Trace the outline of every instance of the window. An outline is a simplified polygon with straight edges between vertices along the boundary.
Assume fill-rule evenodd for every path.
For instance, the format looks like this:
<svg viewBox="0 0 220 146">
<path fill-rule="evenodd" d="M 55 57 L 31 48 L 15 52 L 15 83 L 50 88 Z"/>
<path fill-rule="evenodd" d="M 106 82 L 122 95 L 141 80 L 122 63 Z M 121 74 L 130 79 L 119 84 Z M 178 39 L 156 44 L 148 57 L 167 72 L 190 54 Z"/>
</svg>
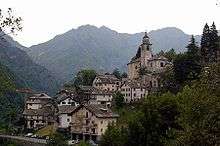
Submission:
<svg viewBox="0 0 220 146">
<path fill-rule="evenodd" d="M 101 121 L 101 124 L 103 124 L 103 121 Z"/>
<path fill-rule="evenodd" d="M 153 67 L 153 64 L 151 62 L 150 66 Z"/>
<path fill-rule="evenodd" d="M 66 104 L 66 102 L 62 102 L 62 104 Z"/>
<path fill-rule="evenodd" d="M 157 82 L 155 80 L 154 82 L 154 87 L 158 86 L 157 85 Z"/>
<path fill-rule="evenodd" d="M 86 120 L 86 125 L 87 125 L 91 122 L 89 120 Z"/>
<path fill-rule="evenodd" d="M 164 63 L 162 61 L 160 64 L 160 67 L 164 67 Z"/>
<path fill-rule="evenodd" d="M 88 112 L 86 112 L 86 118 L 88 118 Z"/>
<path fill-rule="evenodd" d="M 103 129 L 101 129 L 101 132 L 103 132 Z"/>
<path fill-rule="evenodd" d="M 135 66 L 135 70 L 136 69 L 139 67 Z"/>
<path fill-rule="evenodd" d="M 67 119 L 67 122 L 70 122 L 70 119 Z"/>
<path fill-rule="evenodd" d="M 135 96 L 133 97 L 136 97 L 136 93 L 132 94 Z"/>
</svg>

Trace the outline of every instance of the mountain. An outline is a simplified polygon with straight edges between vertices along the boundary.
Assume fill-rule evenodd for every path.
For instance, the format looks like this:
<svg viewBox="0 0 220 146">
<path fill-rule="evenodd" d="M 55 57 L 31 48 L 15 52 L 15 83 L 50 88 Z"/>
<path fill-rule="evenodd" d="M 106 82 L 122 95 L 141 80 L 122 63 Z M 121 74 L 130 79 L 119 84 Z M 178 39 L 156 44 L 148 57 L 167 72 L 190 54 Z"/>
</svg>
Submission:
<svg viewBox="0 0 220 146">
<path fill-rule="evenodd" d="M 49 72 L 46 68 L 39 65 L 32 61 L 25 51 L 21 50 L 21 45 L 20 45 L 16 42 L 14 42 L 9 36 L 0 39 L 0 63 L 5 66 L 17 77 L 17 81 L 23 86 L 21 87 L 27 87 L 32 89 L 36 91 L 43 91 L 48 93 L 51 94 L 55 93 L 59 86 L 59 84 L 57 80 L 50 71 Z M 26 48 L 22 46 L 24 50 Z"/>
<path fill-rule="evenodd" d="M 94 69 L 98 71 L 111 71 L 116 67 L 122 70 L 126 71 L 126 65 L 131 58 L 135 55 L 136 51 L 142 40 L 144 33 L 129 34 L 123 33 L 119 33 L 104 26 L 99 28 L 91 25 L 85 25 L 75 29 L 73 29 L 46 42 L 38 45 L 33 46 L 25 50 L 34 61 L 43 66 L 55 74 L 58 78 L 62 78 L 63 81 L 67 81 L 73 78 L 74 74 L 78 71 L 84 68 L 90 68 Z M 154 52 L 158 52 L 161 50 L 168 50 L 174 48 L 178 52 L 185 51 L 185 47 L 188 43 L 190 36 L 186 34 L 178 28 L 171 27 L 167 28 L 156 30 L 149 32 L 150 39 L 153 45 L 152 47 Z M 197 40 L 200 40 L 200 36 L 196 36 Z"/>
</svg>

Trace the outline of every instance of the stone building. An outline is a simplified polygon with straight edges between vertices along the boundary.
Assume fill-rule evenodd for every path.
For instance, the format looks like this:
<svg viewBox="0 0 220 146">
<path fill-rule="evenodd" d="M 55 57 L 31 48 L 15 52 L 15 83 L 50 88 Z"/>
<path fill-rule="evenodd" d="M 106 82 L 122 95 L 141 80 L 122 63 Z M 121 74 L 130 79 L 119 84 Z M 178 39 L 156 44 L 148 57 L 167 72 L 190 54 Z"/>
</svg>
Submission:
<svg viewBox="0 0 220 146">
<path fill-rule="evenodd" d="M 111 91 L 113 92 L 118 90 L 120 86 L 120 80 L 118 79 L 113 75 L 109 74 L 105 74 L 105 75 L 100 74 L 98 75 L 97 75 L 93 82 L 93 85 L 92 86 L 98 89 L 107 91 Z"/>
<path fill-rule="evenodd" d="M 158 55 L 154 55 L 152 52 L 151 44 L 148 36 L 146 32 L 143 38 L 142 43 L 139 47 L 136 54 L 127 65 L 128 65 L 128 78 L 131 80 L 135 80 L 142 79 L 141 83 L 142 82 L 144 82 L 146 84 L 153 84 L 158 86 L 158 74 L 164 71 L 166 67 L 172 65 L 172 63 L 168 61 L 168 59 L 163 56 Z"/>
<path fill-rule="evenodd" d="M 26 125 L 27 129 L 37 130 L 47 125 L 50 125 L 55 123 L 56 122 L 56 118 L 54 115 L 56 111 L 56 107 L 53 104 L 53 100 L 51 97 L 44 93 L 39 93 L 41 94 L 34 94 L 34 95 L 27 98 L 26 97 L 25 104 L 25 108 L 23 112 L 23 115 L 26 120 Z"/>
<path fill-rule="evenodd" d="M 91 139 L 94 141 L 98 141 L 99 140 L 101 135 L 105 132 L 108 126 L 108 124 L 112 124 L 116 123 L 117 119 L 119 116 L 119 115 L 114 113 L 108 108 L 105 107 L 107 106 L 91 104 L 86 104 L 88 105 L 81 105 L 76 108 L 72 114 L 71 130 L 72 138 L 74 139 L 78 139 L 82 140 L 82 139 L 86 140 Z"/>
<path fill-rule="evenodd" d="M 58 107 L 59 110 L 58 115 L 58 120 L 59 118 L 58 123 L 58 128 L 66 129 L 69 130 L 70 126 L 71 121 L 72 122 L 71 118 L 72 114 L 77 107 L 78 106 L 67 105 L 63 105 Z"/>
<path fill-rule="evenodd" d="M 130 103 L 138 101 L 145 98 L 148 94 L 148 86 L 144 84 L 137 81 L 128 81 L 121 85 L 120 91 L 124 96 L 124 100 L 126 103 Z"/>
</svg>

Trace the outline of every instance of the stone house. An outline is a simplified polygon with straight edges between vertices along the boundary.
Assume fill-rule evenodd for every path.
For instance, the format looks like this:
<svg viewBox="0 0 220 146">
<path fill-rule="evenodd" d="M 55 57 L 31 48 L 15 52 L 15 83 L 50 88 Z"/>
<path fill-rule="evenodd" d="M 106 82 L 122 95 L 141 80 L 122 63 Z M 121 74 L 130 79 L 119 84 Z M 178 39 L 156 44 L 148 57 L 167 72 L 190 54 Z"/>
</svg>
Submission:
<svg viewBox="0 0 220 146">
<path fill-rule="evenodd" d="M 114 75 L 110 74 L 100 74 L 98 75 L 97 75 L 93 82 L 93 85 L 92 86 L 96 88 L 101 90 L 110 91 L 114 92 L 118 90 L 120 86 L 120 80 L 115 77 Z"/>
<path fill-rule="evenodd" d="M 56 121 L 56 117 L 54 116 L 56 111 L 56 109 L 53 103 L 53 99 L 51 97 L 44 93 L 39 93 L 41 94 L 35 94 L 25 99 L 25 107 L 23 113 L 23 115 L 26 120 L 26 125 L 27 129 L 29 129 L 36 130 L 45 126 L 48 125 L 54 124 Z"/>
<path fill-rule="evenodd" d="M 121 85 L 120 91 L 124 96 L 124 100 L 126 103 L 130 103 L 138 101 L 145 98 L 148 94 L 148 86 L 143 84 L 143 83 L 136 81 L 128 81 Z"/>
<path fill-rule="evenodd" d="M 72 113 L 76 108 L 78 106 L 66 105 L 61 105 L 63 106 L 58 106 L 59 111 L 58 112 L 58 120 L 59 118 L 58 123 L 58 128 L 67 129 L 67 131 L 70 126 L 70 124 L 72 121 L 71 119 Z"/>
<path fill-rule="evenodd" d="M 81 105 L 76 108 L 72 114 L 72 121 L 70 125 L 71 125 L 71 132 L 73 139 L 82 139 L 86 140 L 91 139 L 94 141 L 98 141 L 99 140 L 101 135 L 105 132 L 108 126 L 108 124 L 112 124 L 116 123 L 117 119 L 119 116 L 119 115 L 114 113 L 108 108 L 105 107 L 107 106 L 91 104 L 87 104 L 85 105 Z"/>
<path fill-rule="evenodd" d="M 90 104 L 100 104 L 108 106 L 111 106 L 111 104 L 113 96 L 113 92 L 107 90 L 103 90 L 90 86 L 81 86 L 80 88 L 85 92 L 88 94 L 89 94 L 90 98 L 88 102 Z"/>
</svg>

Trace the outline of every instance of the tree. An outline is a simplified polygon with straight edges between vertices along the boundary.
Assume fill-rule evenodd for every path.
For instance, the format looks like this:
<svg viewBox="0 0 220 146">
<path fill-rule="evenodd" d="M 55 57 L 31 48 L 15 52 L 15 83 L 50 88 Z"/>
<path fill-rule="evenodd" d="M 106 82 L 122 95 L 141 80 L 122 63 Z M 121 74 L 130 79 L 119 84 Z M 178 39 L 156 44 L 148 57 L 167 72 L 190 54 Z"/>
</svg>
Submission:
<svg viewBox="0 0 220 146">
<path fill-rule="evenodd" d="M 127 78 L 128 76 L 128 75 L 125 71 L 123 74 L 122 72 L 121 78 Z"/>
<path fill-rule="evenodd" d="M 0 37 L 1 37 L 7 34 L 14 33 L 17 31 L 21 31 L 22 30 L 21 21 L 22 21 L 21 17 L 15 17 L 11 8 L 8 8 L 7 12 L 3 12 L 0 8 Z M 2 33 L 3 32 L 5 33 Z"/>
<path fill-rule="evenodd" d="M 204 27 L 202 36 L 201 41 L 201 55 L 203 59 L 203 63 L 210 61 L 209 60 L 209 56 L 210 58 L 209 53 L 210 39 L 210 29 L 207 23 L 206 23 Z"/>
<path fill-rule="evenodd" d="M 214 21 L 212 25 L 210 28 L 210 53 L 211 59 L 210 57 L 211 62 L 216 62 L 217 60 L 218 46 L 219 48 L 218 43 L 218 32 L 216 28 Z"/>
<path fill-rule="evenodd" d="M 50 136 L 50 140 L 49 140 L 47 145 L 50 146 L 67 146 L 67 142 L 64 136 L 60 133 L 57 132 L 55 133 L 54 134 Z"/>
<path fill-rule="evenodd" d="M 167 52 L 164 53 L 164 55 L 168 60 L 168 61 L 172 62 L 176 57 L 177 55 L 174 49 L 173 48 L 171 49 Z"/>
<path fill-rule="evenodd" d="M 192 35 L 190 42 L 186 48 L 187 48 L 187 53 L 186 51 L 187 56 L 188 64 L 189 62 L 188 71 L 189 71 L 188 75 L 188 79 L 193 80 L 198 79 L 201 71 L 201 64 L 200 66 L 201 60 L 200 62 L 199 48 L 196 43 L 195 40 L 194 36 Z"/>
<path fill-rule="evenodd" d="M 112 74 L 116 76 L 116 78 L 121 79 L 121 74 L 118 68 L 114 69 L 114 70 Z"/>
<path fill-rule="evenodd" d="M 100 146 L 123 146 L 124 144 L 124 140 L 122 136 L 121 131 L 120 129 L 113 125 L 108 125 L 108 127 L 104 134 L 105 135 L 102 135 L 100 142 Z"/>
<path fill-rule="evenodd" d="M 93 81 L 94 80 L 96 76 L 96 72 L 93 70 L 85 69 L 87 70 L 82 70 L 78 72 L 74 80 L 74 85 L 79 86 L 79 85 L 90 86 L 92 85 Z"/>
<path fill-rule="evenodd" d="M 115 103 L 116 108 L 120 108 L 123 107 L 124 103 L 124 97 L 122 93 L 118 92 L 116 92 L 115 94 L 114 92 L 113 99 Z"/>
</svg>

